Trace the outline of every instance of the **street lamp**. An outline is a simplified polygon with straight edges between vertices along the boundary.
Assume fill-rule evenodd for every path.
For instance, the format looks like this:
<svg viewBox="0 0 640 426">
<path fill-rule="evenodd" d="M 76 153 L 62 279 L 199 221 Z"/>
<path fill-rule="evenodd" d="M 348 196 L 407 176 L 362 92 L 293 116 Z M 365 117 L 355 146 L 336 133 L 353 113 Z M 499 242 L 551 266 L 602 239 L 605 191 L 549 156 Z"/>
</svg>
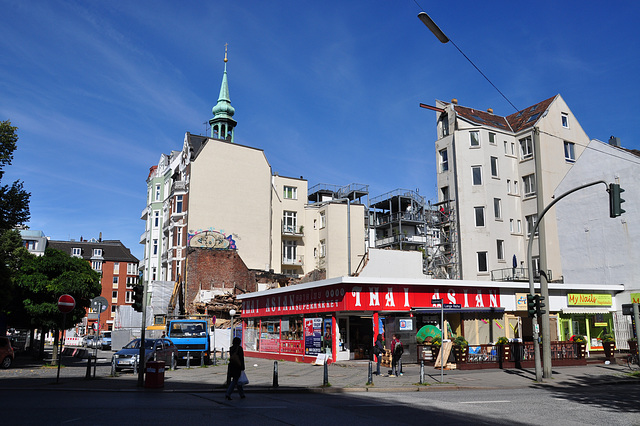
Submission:
<svg viewBox="0 0 640 426">
<path fill-rule="evenodd" d="M 233 340 L 234 322 L 234 316 L 236 315 L 236 311 L 235 309 L 231 309 L 229 312 L 229 314 L 231 318 L 231 322 L 230 339 L 230 343 L 229 347 L 233 346 L 232 345 Z"/>
</svg>

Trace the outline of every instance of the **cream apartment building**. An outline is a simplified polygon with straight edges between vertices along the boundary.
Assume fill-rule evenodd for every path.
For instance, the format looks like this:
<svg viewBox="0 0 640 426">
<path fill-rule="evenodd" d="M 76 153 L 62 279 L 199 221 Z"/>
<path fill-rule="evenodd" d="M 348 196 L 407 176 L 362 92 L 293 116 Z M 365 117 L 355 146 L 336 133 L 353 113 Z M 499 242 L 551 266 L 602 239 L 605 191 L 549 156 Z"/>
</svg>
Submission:
<svg viewBox="0 0 640 426">
<path fill-rule="evenodd" d="M 522 279 L 527 274 L 526 257 L 527 242 L 535 222 L 535 215 L 551 202 L 555 189 L 583 152 L 590 140 L 560 94 L 505 117 L 495 115 L 491 109 L 487 111 L 460 106 L 455 99 L 450 102 L 437 101 L 435 109 L 438 114 L 438 138 L 436 142 L 438 198 L 440 202 L 448 202 L 449 213 L 452 220 L 448 232 L 455 234 L 452 250 L 451 278 L 478 280 L 501 280 Z M 555 212 L 552 208 L 545 216 L 536 237 L 544 248 L 542 259 L 535 243 L 533 252 L 534 270 L 541 266 L 549 275 L 550 281 L 562 280 L 563 276 Z"/>
</svg>

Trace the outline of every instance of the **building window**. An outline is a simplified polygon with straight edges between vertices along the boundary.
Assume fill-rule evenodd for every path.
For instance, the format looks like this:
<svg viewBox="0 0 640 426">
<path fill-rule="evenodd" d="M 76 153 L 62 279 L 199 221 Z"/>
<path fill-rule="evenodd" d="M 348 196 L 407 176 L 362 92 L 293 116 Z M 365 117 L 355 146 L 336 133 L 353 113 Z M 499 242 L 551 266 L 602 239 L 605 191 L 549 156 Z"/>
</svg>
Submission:
<svg viewBox="0 0 640 426">
<path fill-rule="evenodd" d="M 157 269 L 158 268 L 154 267 L 152 269 L 152 281 L 155 281 L 157 276 Z"/>
<path fill-rule="evenodd" d="M 153 242 L 153 254 L 156 255 L 157 255 L 158 251 L 158 239 L 154 239 Z"/>
<path fill-rule="evenodd" d="M 288 186 L 284 186 L 284 198 L 287 199 L 297 199 L 297 189 L 296 187 Z"/>
<path fill-rule="evenodd" d="M 289 233 L 295 233 L 296 231 L 297 222 L 296 217 L 296 212 L 288 211 L 284 211 L 283 218 L 283 231 Z"/>
<path fill-rule="evenodd" d="M 113 267 L 113 273 L 115 274 L 119 274 L 119 262 L 114 262 Z"/>
<path fill-rule="evenodd" d="M 127 274 L 129 275 L 133 275 L 137 274 L 137 264 L 133 263 L 127 263 Z"/>
<path fill-rule="evenodd" d="M 321 229 L 325 228 L 326 224 L 326 217 L 325 212 L 320 212 L 320 229 Z"/>
<path fill-rule="evenodd" d="M 478 227 L 484 227 L 485 225 L 484 212 L 484 207 L 480 206 L 476 207 L 474 207 L 475 219 L 475 226 Z"/>
<path fill-rule="evenodd" d="M 449 196 L 449 187 L 447 186 L 441 188 L 441 197 L 442 195 L 441 201 L 447 201 L 450 199 Z"/>
<path fill-rule="evenodd" d="M 505 155 L 509 155 L 508 146 L 508 142 L 506 141 L 504 141 L 504 153 Z"/>
<path fill-rule="evenodd" d="M 501 199 L 497 198 L 494 198 L 494 211 L 495 219 L 497 220 L 501 220 L 502 218 L 502 216 Z"/>
<path fill-rule="evenodd" d="M 521 159 L 524 160 L 529 159 L 533 157 L 533 144 L 532 139 L 531 137 L 527 137 L 525 138 L 520 140 L 521 154 Z"/>
<path fill-rule="evenodd" d="M 326 242 L 325 240 L 321 240 L 320 243 L 320 257 L 325 257 L 326 255 Z"/>
<path fill-rule="evenodd" d="M 176 231 L 176 246 L 181 247 L 182 245 L 182 228 L 177 228 Z"/>
<path fill-rule="evenodd" d="M 510 227 L 510 232 L 513 233 L 514 233 L 514 219 L 510 219 L 509 223 Z"/>
<path fill-rule="evenodd" d="M 444 149 L 439 151 L 440 159 L 440 171 L 443 172 L 448 171 L 448 152 L 446 148 Z"/>
<path fill-rule="evenodd" d="M 178 195 L 177 194 L 176 199 L 175 213 L 182 213 L 183 209 L 183 197 L 182 195 Z"/>
<path fill-rule="evenodd" d="M 93 256 L 96 257 L 102 257 L 102 249 L 93 249 Z"/>
<path fill-rule="evenodd" d="M 161 186 L 160 184 L 156 184 L 155 187 L 155 201 L 159 201 L 161 196 L 161 191 L 160 193 Z"/>
<path fill-rule="evenodd" d="M 535 195 L 536 191 L 536 186 L 535 177 L 534 173 L 523 177 L 524 193 L 525 196 L 530 196 Z"/>
<path fill-rule="evenodd" d="M 575 162 L 575 145 L 574 143 L 565 141 L 564 144 L 565 161 L 572 163 Z"/>
<path fill-rule="evenodd" d="M 496 142 L 496 134 L 492 132 L 489 132 L 489 143 L 494 144 L 495 146 Z"/>
<path fill-rule="evenodd" d="M 488 272 L 487 252 L 477 252 L 478 270 L 479 273 L 484 273 Z"/>
<path fill-rule="evenodd" d="M 482 185 L 482 166 L 472 166 L 472 179 L 473 185 Z"/>
<path fill-rule="evenodd" d="M 478 147 L 480 146 L 479 131 L 471 131 L 470 134 L 470 146 L 473 147 Z"/>
<path fill-rule="evenodd" d="M 128 303 L 132 303 L 134 302 L 133 297 L 133 291 L 126 291 L 125 296 L 125 302 Z"/>
<path fill-rule="evenodd" d="M 94 269 L 96 271 L 101 271 L 102 269 L 102 262 L 100 261 L 92 261 L 92 269 Z"/>
<path fill-rule="evenodd" d="M 497 240 L 497 258 L 499 261 L 503 261 L 505 260 L 504 255 L 504 240 Z"/>
<path fill-rule="evenodd" d="M 507 188 L 507 194 L 511 194 L 511 180 L 509 179 L 506 180 Z"/>
<path fill-rule="evenodd" d="M 115 276 L 113 278 L 113 284 L 116 285 L 119 283 L 119 277 Z"/>
<path fill-rule="evenodd" d="M 294 264 L 296 261 L 297 241 L 283 240 L 284 246 L 283 251 L 284 249 L 283 264 Z"/>
<path fill-rule="evenodd" d="M 72 256 L 79 257 L 81 257 L 81 248 L 72 248 Z"/>
<path fill-rule="evenodd" d="M 159 222 L 160 212 L 158 211 L 154 211 L 154 226 L 155 228 L 159 227 Z"/>
<path fill-rule="evenodd" d="M 498 158 L 496 157 L 490 157 L 491 167 L 491 176 L 495 178 L 497 178 L 499 177 L 498 168 Z"/>
<path fill-rule="evenodd" d="M 522 222 L 519 218 L 517 221 L 517 225 L 516 232 L 519 234 L 523 233 L 522 232 Z"/>
<path fill-rule="evenodd" d="M 516 155 L 516 153 L 515 142 L 511 142 L 511 155 L 515 157 Z"/>
<path fill-rule="evenodd" d="M 137 282 L 137 277 L 127 277 L 126 282 L 126 287 L 128 288 L 132 288 Z"/>
<path fill-rule="evenodd" d="M 536 215 L 529 215 L 525 217 L 527 229 L 527 237 L 530 237 L 532 231 L 536 224 Z M 538 233 L 536 230 L 536 235 L 537 237 Z"/>
<path fill-rule="evenodd" d="M 112 299 L 116 299 L 117 301 L 118 293 L 117 291 L 116 291 L 112 291 Z"/>
<path fill-rule="evenodd" d="M 514 189 L 513 194 L 517 195 L 518 193 L 518 181 L 514 181 L 514 185 L 513 187 Z"/>
<path fill-rule="evenodd" d="M 565 128 L 569 128 L 568 115 L 567 113 L 561 113 L 561 118 L 562 126 Z"/>
</svg>

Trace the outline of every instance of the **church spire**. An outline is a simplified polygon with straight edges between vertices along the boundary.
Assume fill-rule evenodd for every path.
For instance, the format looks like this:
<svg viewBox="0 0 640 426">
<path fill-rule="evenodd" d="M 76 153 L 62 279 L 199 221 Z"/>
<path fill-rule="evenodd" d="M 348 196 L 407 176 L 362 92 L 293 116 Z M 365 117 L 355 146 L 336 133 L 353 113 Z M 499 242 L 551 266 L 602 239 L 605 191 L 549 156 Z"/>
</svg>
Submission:
<svg viewBox="0 0 640 426">
<path fill-rule="evenodd" d="M 218 100 L 216 105 L 212 109 L 213 117 L 209 121 L 211 128 L 211 137 L 213 138 L 226 140 L 232 142 L 234 141 L 234 136 L 233 131 L 237 122 L 232 118 L 235 113 L 235 109 L 231 105 L 228 86 L 227 75 L 227 48 L 228 44 L 225 44 L 224 71 Z"/>
</svg>

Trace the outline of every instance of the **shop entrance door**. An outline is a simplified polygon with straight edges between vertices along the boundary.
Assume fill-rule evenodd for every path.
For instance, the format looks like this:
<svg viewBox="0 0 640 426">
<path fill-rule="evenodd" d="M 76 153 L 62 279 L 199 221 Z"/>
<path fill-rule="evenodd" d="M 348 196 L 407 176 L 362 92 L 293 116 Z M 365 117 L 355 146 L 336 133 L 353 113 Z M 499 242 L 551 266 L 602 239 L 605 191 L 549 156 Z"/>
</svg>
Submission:
<svg viewBox="0 0 640 426">
<path fill-rule="evenodd" d="M 371 359 L 371 350 L 373 342 L 373 326 L 372 317 L 367 317 L 351 316 L 348 321 L 349 327 L 349 349 L 353 355 L 353 359 Z"/>
</svg>

